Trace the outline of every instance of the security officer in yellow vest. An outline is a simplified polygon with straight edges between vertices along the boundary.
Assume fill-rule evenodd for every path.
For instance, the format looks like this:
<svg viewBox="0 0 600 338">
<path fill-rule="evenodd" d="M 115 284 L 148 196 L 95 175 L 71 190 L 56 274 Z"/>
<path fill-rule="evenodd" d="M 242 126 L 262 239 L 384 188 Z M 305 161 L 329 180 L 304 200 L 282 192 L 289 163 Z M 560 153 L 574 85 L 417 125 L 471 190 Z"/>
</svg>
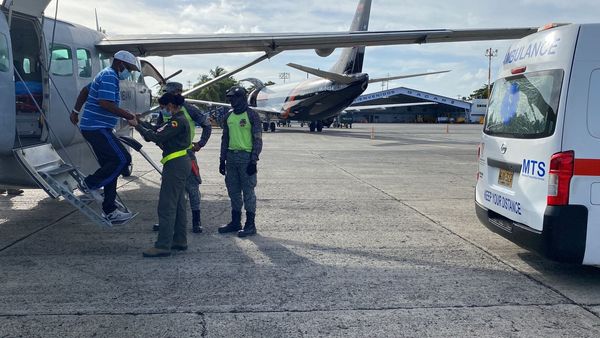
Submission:
<svg viewBox="0 0 600 338">
<path fill-rule="evenodd" d="M 184 98 L 180 95 L 174 95 L 166 93 L 159 100 L 171 114 L 171 119 L 155 131 L 149 123 L 134 120 L 129 123 L 137 129 L 146 141 L 155 142 L 163 151 L 163 158 L 161 162 L 163 166 L 162 180 L 158 205 L 159 229 L 158 238 L 153 247 L 143 251 L 143 257 L 159 257 L 171 255 L 171 250 L 177 250 L 182 251 L 187 250 L 187 242 L 186 227 L 187 223 L 185 199 L 185 184 L 191 170 L 191 162 L 187 152 L 191 144 L 190 133 L 190 127 L 182 109 Z"/>
<path fill-rule="evenodd" d="M 205 146 L 211 136 L 212 128 L 207 114 L 202 113 L 198 108 L 191 104 L 184 102 L 182 110 L 186 118 L 190 124 L 190 129 L 192 145 L 188 152 L 192 162 L 192 169 L 186 183 L 186 191 L 189 198 L 190 208 L 192 212 L 192 231 L 195 233 L 202 233 L 200 210 L 201 195 L 199 186 L 202 182 L 195 153 Z M 164 92 L 176 95 L 182 94 L 183 87 L 181 83 L 175 82 L 168 82 L 164 88 Z M 170 115 L 167 110 L 162 110 L 157 119 L 157 125 L 161 125 L 170 119 Z M 194 143 L 196 124 L 202 128 L 202 133 L 199 141 Z M 159 231 L 159 224 L 155 224 L 152 230 Z"/>
<path fill-rule="evenodd" d="M 262 126 L 259 115 L 248 107 L 246 90 L 239 86 L 235 86 L 228 90 L 226 94 L 232 108 L 226 115 L 224 120 L 221 147 L 219 172 L 225 176 L 226 185 L 231 202 L 232 221 L 218 229 L 219 233 L 238 232 L 238 237 L 244 237 L 256 234 L 255 218 L 256 208 L 256 198 L 254 190 L 257 183 L 257 162 L 262 149 Z M 246 221 L 242 230 L 241 226 L 241 211 L 243 206 L 246 211 Z"/>
</svg>

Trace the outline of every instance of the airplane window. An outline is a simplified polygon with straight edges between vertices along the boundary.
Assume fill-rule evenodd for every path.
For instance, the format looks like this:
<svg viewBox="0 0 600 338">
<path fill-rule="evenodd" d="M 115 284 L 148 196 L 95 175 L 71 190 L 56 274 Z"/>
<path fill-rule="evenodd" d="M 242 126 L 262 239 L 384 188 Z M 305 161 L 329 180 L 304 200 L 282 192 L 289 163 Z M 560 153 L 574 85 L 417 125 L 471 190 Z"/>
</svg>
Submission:
<svg viewBox="0 0 600 338">
<path fill-rule="evenodd" d="M 90 78 L 92 73 L 91 62 L 91 54 L 89 50 L 83 49 L 79 48 L 81 49 L 77 49 L 77 53 L 78 71 L 80 77 Z"/>
<path fill-rule="evenodd" d="M 24 58 L 23 61 L 23 67 L 22 71 L 26 74 L 30 74 L 31 72 L 31 62 L 29 58 Z"/>
<path fill-rule="evenodd" d="M 111 57 L 105 54 L 101 53 L 99 53 L 99 57 L 101 65 L 101 69 L 111 66 Z"/>
<path fill-rule="evenodd" d="M 136 71 L 132 71 L 130 76 L 130 80 L 133 82 L 139 82 L 139 80 L 141 73 Z"/>
<path fill-rule="evenodd" d="M 70 48 L 66 46 L 60 45 L 53 45 L 51 49 L 51 70 L 52 74 L 62 76 L 69 76 L 73 74 L 72 53 Z"/>
<path fill-rule="evenodd" d="M 10 63 L 9 58 L 9 52 L 7 40 L 6 36 L 4 34 L 0 33 L 0 71 L 3 72 L 8 72 Z"/>
<path fill-rule="evenodd" d="M 143 77 L 141 72 L 140 74 L 139 72 L 139 76 L 137 82 L 137 83 L 142 84 L 146 85 L 145 84 L 144 75 Z"/>
</svg>

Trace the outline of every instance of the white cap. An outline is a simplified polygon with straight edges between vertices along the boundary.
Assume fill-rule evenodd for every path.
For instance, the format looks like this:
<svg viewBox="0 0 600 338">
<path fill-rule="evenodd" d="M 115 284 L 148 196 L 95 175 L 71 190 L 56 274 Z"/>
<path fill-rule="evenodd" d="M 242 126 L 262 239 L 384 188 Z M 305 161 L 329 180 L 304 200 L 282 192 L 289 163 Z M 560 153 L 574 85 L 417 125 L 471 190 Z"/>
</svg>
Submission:
<svg viewBox="0 0 600 338">
<path fill-rule="evenodd" d="M 135 70 L 139 71 L 139 70 L 135 56 L 131 53 L 127 51 L 122 50 L 117 52 L 114 55 L 114 59 L 122 61 L 132 66 Z"/>
</svg>

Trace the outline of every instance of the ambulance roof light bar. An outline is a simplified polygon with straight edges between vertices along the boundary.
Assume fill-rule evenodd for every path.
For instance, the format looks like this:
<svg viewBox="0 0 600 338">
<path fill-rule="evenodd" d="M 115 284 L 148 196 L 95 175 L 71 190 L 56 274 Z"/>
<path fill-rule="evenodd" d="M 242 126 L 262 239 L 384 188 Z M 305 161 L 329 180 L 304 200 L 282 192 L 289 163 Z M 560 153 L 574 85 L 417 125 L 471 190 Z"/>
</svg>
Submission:
<svg viewBox="0 0 600 338">
<path fill-rule="evenodd" d="M 512 69 L 511 70 L 511 74 L 514 75 L 521 74 L 525 72 L 527 68 L 526 66 L 522 66 L 524 67 L 519 67 Z"/>
</svg>

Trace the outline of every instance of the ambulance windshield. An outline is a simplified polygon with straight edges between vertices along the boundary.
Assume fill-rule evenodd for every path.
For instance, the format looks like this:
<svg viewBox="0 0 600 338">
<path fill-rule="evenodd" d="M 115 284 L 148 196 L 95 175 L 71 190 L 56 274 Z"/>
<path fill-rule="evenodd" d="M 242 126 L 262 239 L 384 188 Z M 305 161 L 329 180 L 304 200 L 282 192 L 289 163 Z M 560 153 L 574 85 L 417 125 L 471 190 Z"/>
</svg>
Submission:
<svg viewBox="0 0 600 338">
<path fill-rule="evenodd" d="M 495 82 L 489 105 L 484 132 L 489 135 L 494 135 L 515 138 L 540 138 L 552 135 L 555 129 L 557 112 L 563 76 L 563 70 L 549 70 L 500 79 Z"/>
</svg>

